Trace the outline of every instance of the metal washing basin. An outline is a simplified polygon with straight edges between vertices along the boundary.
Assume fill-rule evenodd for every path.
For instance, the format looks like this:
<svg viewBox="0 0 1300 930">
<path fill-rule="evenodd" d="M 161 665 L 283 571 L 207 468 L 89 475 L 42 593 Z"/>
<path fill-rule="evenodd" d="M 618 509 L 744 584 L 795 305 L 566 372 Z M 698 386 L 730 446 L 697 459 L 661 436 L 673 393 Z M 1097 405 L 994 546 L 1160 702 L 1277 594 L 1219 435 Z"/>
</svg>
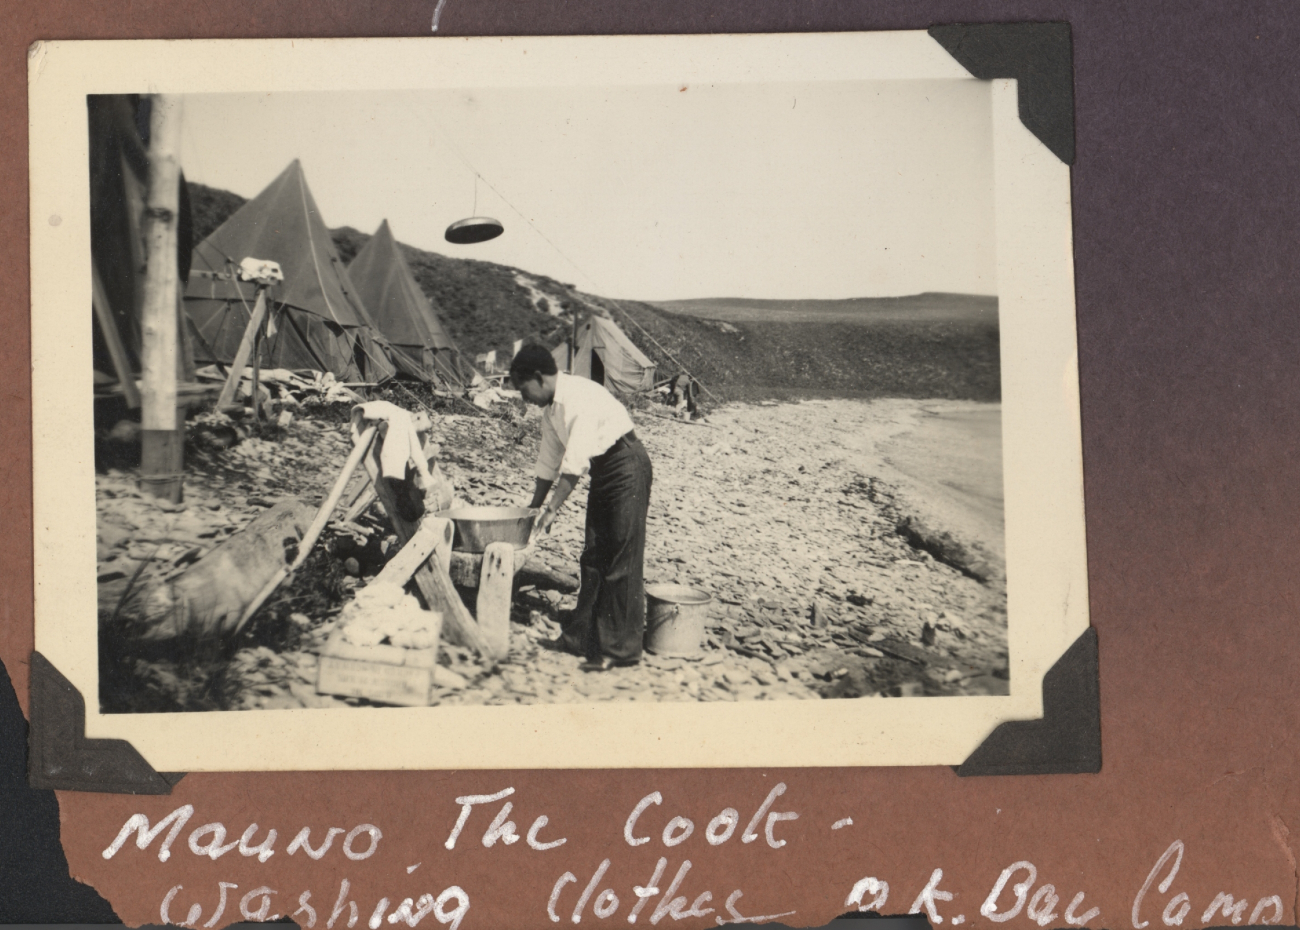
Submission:
<svg viewBox="0 0 1300 930">
<path fill-rule="evenodd" d="M 454 549 L 474 553 L 484 552 L 489 544 L 497 542 L 509 542 L 517 549 L 527 548 L 540 509 L 516 507 L 482 506 L 470 506 L 436 512 L 434 516 L 452 520 L 455 526 Z"/>
</svg>

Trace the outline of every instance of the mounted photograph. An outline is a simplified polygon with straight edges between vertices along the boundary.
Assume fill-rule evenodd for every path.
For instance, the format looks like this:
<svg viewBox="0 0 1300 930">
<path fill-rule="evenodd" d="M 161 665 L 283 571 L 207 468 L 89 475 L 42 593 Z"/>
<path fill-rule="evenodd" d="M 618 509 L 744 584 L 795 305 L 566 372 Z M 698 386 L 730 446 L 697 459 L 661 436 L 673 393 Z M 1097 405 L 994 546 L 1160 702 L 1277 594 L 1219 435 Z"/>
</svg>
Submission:
<svg viewBox="0 0 1300 930">
<path fill-rule="evenodd" d="M 46 44 L 31 77 L 33 346 L 37 649 L 85 698 L 87 735 L 124 738 L 158 770 L 960 763 L 1002 721 L 1042 716 L 1042 676 L 1088 626 L 1070 243 L 1069 168 L 1019 121 L 1015 80 L 976 80 L 926 33 L 817 36 Z"/>
</svg>

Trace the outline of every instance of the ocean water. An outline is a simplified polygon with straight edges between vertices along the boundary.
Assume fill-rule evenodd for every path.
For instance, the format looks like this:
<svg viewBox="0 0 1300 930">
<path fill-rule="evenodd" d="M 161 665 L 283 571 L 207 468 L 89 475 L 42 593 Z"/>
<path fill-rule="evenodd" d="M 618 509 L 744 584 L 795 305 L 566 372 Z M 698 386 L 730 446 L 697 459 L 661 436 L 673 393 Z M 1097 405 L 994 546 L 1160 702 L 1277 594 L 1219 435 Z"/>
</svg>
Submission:
<svg viewBox="0 0 1300 930">
<path fill-rule="evenodd" d="M 1005 553 L 1001 404 L 924 403 L 909 427 L 880 442 L 878 448 L 883 459 L 901 478 L 907 496 L 947 523 L 974 535 L 995 553 Z"/>
</svg>

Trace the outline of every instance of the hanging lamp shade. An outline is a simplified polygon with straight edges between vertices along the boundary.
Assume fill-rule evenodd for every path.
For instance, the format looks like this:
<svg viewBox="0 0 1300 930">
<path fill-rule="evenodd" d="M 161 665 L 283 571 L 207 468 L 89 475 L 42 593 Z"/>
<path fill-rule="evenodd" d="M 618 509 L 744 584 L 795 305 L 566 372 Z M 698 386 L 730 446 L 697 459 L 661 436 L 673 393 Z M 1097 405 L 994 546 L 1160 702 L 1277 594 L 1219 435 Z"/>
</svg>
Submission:
<svg viewBox="0 0 1300 930">
<path fill-rule="evenodd" d="M 502 223 L 498 220 L 488 217 L 477 216 L 460 220 L 450 225 L 445 232 L 446 241 L 456 244 L 472 244 L 487 241 L 495 238 L 502 234 L 504 230 Z"/>
</svg>

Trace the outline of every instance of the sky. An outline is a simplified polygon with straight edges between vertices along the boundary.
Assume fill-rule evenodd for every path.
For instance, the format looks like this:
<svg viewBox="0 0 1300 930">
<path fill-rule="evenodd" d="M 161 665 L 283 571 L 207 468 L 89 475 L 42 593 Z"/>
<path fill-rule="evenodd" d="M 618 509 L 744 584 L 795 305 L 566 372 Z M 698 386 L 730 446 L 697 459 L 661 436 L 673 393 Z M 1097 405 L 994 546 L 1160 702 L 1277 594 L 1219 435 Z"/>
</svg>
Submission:
<svg viewBox="0 0 1300 930">
<path fill-rule="evenodd" d="M 326 224 L 373 232 L 386 217 L 399 241 L 442 254 L 502 262 L 608 297 L 648 300 L 705 298 L 830 299 L 943 291 L 995 294 L 993 147 L 990 85 L 986 82 L 912 80 L 827 83 L 564 87 L 358 92 L 187 95 L 184 99 L 181 159 L 188 179 L 252 198 L 298 157 Z M 453 245 L 442 237 L 448 224 L 474 214 L 499 218 L 506 233 L 487 244 Z"/>
</svg>

